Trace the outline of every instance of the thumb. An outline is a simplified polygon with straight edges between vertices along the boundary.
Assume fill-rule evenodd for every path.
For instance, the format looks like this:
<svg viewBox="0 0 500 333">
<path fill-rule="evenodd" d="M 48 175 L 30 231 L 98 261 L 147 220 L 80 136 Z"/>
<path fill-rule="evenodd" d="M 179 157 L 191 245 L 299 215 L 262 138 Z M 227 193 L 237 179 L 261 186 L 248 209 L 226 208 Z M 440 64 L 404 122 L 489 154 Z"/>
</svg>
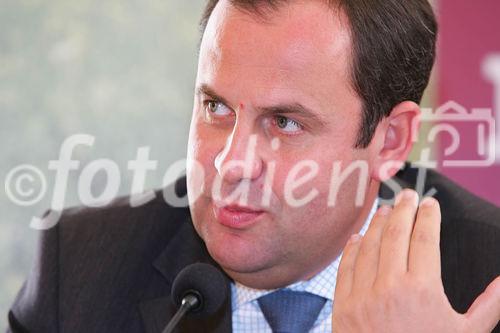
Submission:
<svg viewBox="0 0 500 333">
<path fill-rule="evenodd" d="M 500 275 L 494 281 L 490 283 L 483 293 L 477 297 L 465 315 L 467 319 L 467 326 L 474 329 L 475 332 L 491 332 L 500 321 Z"/>
</svg>

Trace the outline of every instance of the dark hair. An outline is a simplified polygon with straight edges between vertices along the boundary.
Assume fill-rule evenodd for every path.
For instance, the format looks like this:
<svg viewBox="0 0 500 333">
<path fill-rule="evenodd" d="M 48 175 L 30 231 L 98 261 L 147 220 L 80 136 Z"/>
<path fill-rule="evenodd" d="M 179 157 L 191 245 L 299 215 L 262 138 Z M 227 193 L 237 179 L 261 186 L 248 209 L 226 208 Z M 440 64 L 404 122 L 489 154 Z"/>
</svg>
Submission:
<svg viewBox="0 0 500 333">
<path fill-rule="evenodd" d="M 352 36 L 353 54 L 351 66 L 351 79 L 353 87 L 363 101 L 363 116 L 356 147 L 365 147 L 369 145 L 378 124 L 383 118 L 389 115 L 394 106 L 404 101 L 420 102 L 429 80 L 435 57 L 435 50 L 437 34 L 437 23 L 431 6 L 427 0 L 326 0 L 331 8 L 341 8 L 348 18 Z M 260 16 L 264 15 L 263 9 L 276 10 L 291 0 L 230 0 L 231 4 L 240 9 Z M 208 0 L 200 24 L 201 32 L 205 30 L 209 17 L 219 0 Z"/>
</svg>

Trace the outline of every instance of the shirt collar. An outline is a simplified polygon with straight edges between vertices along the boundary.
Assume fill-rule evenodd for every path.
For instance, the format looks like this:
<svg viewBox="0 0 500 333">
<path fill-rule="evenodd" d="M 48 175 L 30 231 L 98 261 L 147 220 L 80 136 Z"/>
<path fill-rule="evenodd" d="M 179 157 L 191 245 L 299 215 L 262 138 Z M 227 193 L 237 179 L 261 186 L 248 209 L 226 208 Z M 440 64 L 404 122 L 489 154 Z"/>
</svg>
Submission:
<svg viewBox="0 0 500 333">
<path fill-rule="evenodd" d="M 311 279 L 306 281 L 298 281 L 281 289 L 288 289 L 296 291 L 306 291 L 325 298 L 330 301 L 333 301 L 337 274 L 342 255 L 342 253 L 324 269 Z M 255 289 L 245 286 L 237 282 L 231 282 L 232 302 L 233 311 L 245 304 L 253 301 L 276 290 L 276 289 L 267 290 Z M 378 207 L 379 201 L 378 196 L 374 201 L 370 212 L 362 227 L 358 233 L 363 236 L 367 230 L 372 219 Z"/>
</svg>

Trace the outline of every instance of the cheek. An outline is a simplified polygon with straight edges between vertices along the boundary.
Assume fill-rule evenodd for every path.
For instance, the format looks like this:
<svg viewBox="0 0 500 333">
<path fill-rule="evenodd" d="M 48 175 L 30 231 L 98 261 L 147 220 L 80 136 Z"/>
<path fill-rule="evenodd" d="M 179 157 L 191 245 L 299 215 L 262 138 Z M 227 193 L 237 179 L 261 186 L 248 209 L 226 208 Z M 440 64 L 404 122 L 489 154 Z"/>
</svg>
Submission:
<svg viewBox="0 0 500 333">
<path fill-rule="evenodd" d="M 280 199 L 286 203 L 286 192 L 295 199 L 299 199 L 308 196 L 315 195 L 315 198 L 322 198 L 328 195 L 333 167 L 335 161 L 342 161 L 342 165 L 349 165 L 353 156 L 351 152 L 343 151 L 337 151 L 329 152 L 324 150 L 324 145 L 319 145 L 323 148 L 315 152 L 309 151 L 308 154 L 303 154 L 301 159 L 291 159 L 283 158 L 277 162 L 274 180 L 276 192 Z M 316 170 L 311 169 L 313 164 Z M 292 183 L 298 184 L 292 187 Z M 326 198 L 324 201 L 326 206 Z M 302 162 L 309 161 L 306 163 Z"/>
<path fill-rule="evenodd" d="M 208 203 L 205 202 L 203 194 L 207 189 L 213 176 L 213 162 L 214 156 L 212 142 L 207 136 L 209 135 L 203 125 L 193 117 L 190 128 L 189 139 L 187 153 L 187 185 L 193 221 L 199 221 L 201 217 L 196 215 L 205 210 Z"/>
<path fill-rule="evenodd" d="M 210 169 L 213 169 L 215 157 L 222 148 L 223 144 L 220 135 L 219 135 L 209 128 L 201 121 L 193 119 L 191 124 L 188 147 L 188 159 L 193 159 L 199 162 L 205 168 L 205 172 L 210 172 Z"/>
<path fill-rule="evenodd" d="M 286 187 L 286 183 L 291 179 L 295 181 L 311 171 L 309 168 L 304 168 L 303 172 L 299 172 L 296 177 L 289 176 L 291 171 L 301 160 L 290 160 L 282 159 L 277 163 L 274 181 L 274 192 L 279 199 L 282 206 L 292 217 L 301 218 L 305 217 L 310 221 L 312 216 L 318 219 L 324 219 L 324 216 L 328 215 L 335 221 L 349 219 L 349 215 L 355 208 L 355 199 L 359 184 L 359 171 L 355 171 L 351 174 L 341 183 L 340 188 L 337 193 L 330 193 L 332 185 L 332 179 L 334 171 L 334 163 L 339 163 L 342 169 L 346 168 L 354 161 L 360 159 L 364 160 L 365 156 L 358 154 L 353 148 L 340 151 L 327 151 L 323 153 L 311 154 L 304 159 L 313 160 L 318 167 L 318 171 L 314 177 L 303 184 L 295 187 Z M 304 198 L 314 198 L 311 200 L 304 200 L 304 204 L 293 207 L 296 203 L 287 201 L 290 196 L 299 201 Z M 289 194 L 287 198 L 286 191 Z"/>
<path fill-rule="evenodd" d="M 331 247 L 335 244 L 339 236 L 346 223 L 345 220 L 346 214 L 340 210 L 336 209 L 332 210 L 327 208 L 323 201 L 321 199 L 312 201 L 307 205 L 299 208 L 287 207 L 280 218 L 282 225 L 280 229 L 281 233 L 280 237 L 286 248 L 294 248 L 297 244 L 301 244 L 300 256 L 305 255 L 310 258 L 312 256 L 319 255 L 324 256 L 324 251 L 330 251 Z"/>
</svg>

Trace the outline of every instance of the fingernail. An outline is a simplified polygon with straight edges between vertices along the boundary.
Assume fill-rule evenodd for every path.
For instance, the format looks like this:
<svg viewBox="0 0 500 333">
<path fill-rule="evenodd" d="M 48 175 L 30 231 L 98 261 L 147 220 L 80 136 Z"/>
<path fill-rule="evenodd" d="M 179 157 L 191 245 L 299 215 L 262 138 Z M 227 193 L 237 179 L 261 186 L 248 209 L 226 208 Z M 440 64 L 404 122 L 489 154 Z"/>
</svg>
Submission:
<svg viewBox="0 0 500 333">
<path fill-rule="evenodd" d="M 416 208 L 418 205 L 418 194 L 414 191 L 409 189 L 405 189 L 402 191 L 396 196 L 395 205 L 397 205 L 403 201 L 411 202 Z"/>
<path fill-rule="evenodd" d="M 423 207 L 430 207 L 435 205 L 437 201 L 436 200 L 435 198 L 431 197 L 426 197 L 421 201 L 420 206 Z"/>
</svg>

